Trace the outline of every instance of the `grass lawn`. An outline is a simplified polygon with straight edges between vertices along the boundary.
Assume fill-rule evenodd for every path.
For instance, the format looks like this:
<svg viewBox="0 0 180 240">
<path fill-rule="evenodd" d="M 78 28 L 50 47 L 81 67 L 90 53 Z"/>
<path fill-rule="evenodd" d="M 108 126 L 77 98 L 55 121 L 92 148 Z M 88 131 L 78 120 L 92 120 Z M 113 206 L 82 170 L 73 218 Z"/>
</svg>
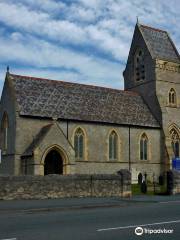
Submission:
<svg viewBox="0 0 180 240">
<path fill-rule="evenodd" d="M 148 183 L 147 186 L 147 191 L 146 195 L 153 195 L 166 194 L 166 185 L 157 185 L 156 183 L 155 188 L 154 190 L 154 185 L 152 183 Z M 143 193 L 141 191 L 141 186 L 138 184 L 132 184 L 131 187 L 133 196 L 134 195 L 142 195 Z"/>
</svg>

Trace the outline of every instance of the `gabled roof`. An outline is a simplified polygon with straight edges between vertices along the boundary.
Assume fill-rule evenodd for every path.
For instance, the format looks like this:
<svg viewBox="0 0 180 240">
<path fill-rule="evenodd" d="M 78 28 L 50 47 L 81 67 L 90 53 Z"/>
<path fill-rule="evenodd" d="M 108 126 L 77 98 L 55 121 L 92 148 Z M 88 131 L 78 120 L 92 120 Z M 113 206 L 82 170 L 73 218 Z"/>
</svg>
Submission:
<svg viewBox="0 0 180 240">
<path fill-rule="evenodd" d="M 19 114 L 23 116 L 42 117 L 48 117 L 53 118 L 74 120 L 94 122 L 135 125 L 138 126 L 159 127 L 159 125 L 140 95 L 131 91 L 125 91 L 95 86 L 59 81 L 15 75 L 9 73 L 9 78 L 15 90 L 16 101 L 18 106 Z"/>
<path fill-rule="evenodd" d="M 180 61 L 180 57 L 178 52 L 175 46 L 168 33 L 165 31 L 147 26 L 138 24 L 138 26 L 143 36 L 146 43 L 153 58 L 159 58 L 157 59 L 167 60 L 179 63 Z"/>
</svg>

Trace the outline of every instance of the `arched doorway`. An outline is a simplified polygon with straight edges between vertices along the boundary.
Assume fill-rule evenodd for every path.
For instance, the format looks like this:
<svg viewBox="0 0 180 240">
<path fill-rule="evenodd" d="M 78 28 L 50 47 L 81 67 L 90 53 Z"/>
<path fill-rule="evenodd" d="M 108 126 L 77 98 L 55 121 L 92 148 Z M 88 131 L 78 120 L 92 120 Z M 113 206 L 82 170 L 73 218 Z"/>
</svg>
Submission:
<svg viewBox="0 0 180 240">
<path fill-rule="evenodd" d="M 55 150 L 51 150 L 47 155 L 45 158 L 44 165 L 44 175 L 53 174 L 63 174 L 63 160 L 59 152 Z"/>
</svg>

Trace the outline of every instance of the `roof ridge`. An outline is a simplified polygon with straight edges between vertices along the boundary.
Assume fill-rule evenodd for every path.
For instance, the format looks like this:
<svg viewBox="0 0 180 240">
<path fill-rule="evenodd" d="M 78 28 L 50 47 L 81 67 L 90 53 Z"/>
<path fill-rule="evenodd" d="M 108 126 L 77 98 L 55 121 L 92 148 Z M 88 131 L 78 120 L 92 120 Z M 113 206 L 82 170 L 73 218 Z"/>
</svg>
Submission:
<svg viewBox="0 0 180 240">
<path fill-rule="evenodd" d="M 178 51 L 175 45 L 168 32 L 169 31 L 167 31 L 160 29 L 151 27 L 146 25 L 140 24 L 138 24 L 140 30 L 148 48 L 150 53 L 153 58 L 157 58 L 174 62 L 179 63 L 180 59 L 180 56 Z M 159 47 L 158 43 L 160 38 L 162 47 Z"/>
<path fill-rule="evenodd" d="M 149 26 L 142 24 L 138 24 L 141 26 L 145 28 L 146 28 L 156 31 L 160 32 L 169 33 L 167 31 L 160 29 Z"/>
<path fill-rule="evenodd" d="M 105 89 L 115 91 L 127 93 L 131 95 L 140 96 L 137 92 L 125 90 L 112 88 L 103 86 L 87 84 L 73 82 L 61 80 L 57 80 L 45 78 L 42 78 L 38 77 L 40 78 L 29 76 L 24 75 L 10 74 L 12 73 L 8 74 L 13 77 L 14 76 L 20 78 L 24 78 L 32 80 L 43 80 L 51 82 L 52 84 L 55 83 L 71 84 L 84 86 L 96 88 Z"/>
<path fill-rule="evenodd" d="M 171 37 L 168 33 L 167 31 L 167 35 L 172 46 L 175 51 L 177 56 L 179 59 L 180 61 L 180 55 L 176 47 L 176 46 L 171 38 Z"/>
</svg>

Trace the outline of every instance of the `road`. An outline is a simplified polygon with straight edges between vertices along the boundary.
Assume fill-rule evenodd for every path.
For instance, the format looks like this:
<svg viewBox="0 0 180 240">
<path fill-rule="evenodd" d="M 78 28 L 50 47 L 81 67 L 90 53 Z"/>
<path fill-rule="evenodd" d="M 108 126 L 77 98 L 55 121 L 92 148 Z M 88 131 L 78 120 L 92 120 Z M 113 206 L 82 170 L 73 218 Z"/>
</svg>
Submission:
<svg viewBox="0 0 180 240">
<path fill-rule="evenodd" d="M 169 239 L 175 240 L 180 238 L 180 196 L 152 197 L 134 197 L 131 199 L 123 199 L 113 198 L 105 199 L 101 198 L 91 199 L 74 199 L 17 201 L 0 201 L 0 239 L 26 240 L 71 240 L 75 239 L 80 240 L 115 240 L 152 239 L 164 240 Z M 140 236 L 135 235 L 135 228 L 142 225 L 143 231 L 148 231 L 144 229 L 159 230 L 173 231 L 173 233 L 152 233 L 150 234 L 144 233 Z"/>
</svg>

